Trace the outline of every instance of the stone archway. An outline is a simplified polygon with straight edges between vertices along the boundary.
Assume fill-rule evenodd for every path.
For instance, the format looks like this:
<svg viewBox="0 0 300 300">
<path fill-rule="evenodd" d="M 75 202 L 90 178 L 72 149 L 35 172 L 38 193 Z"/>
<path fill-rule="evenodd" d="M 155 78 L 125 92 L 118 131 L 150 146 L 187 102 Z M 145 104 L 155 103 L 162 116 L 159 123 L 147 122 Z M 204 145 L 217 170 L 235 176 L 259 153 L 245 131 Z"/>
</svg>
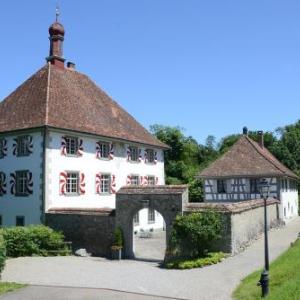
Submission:
<svg viewBox="0 0 300 300">
<path fill-rule="evenodd" d="M 149 208 L 156 210 L 163 216 L 166 226 L 166 240 L 167 246 L 172 228 L 172 224 L 176 216 L 183 213 L 183 209 L 188 200 L 188 190 L 187 186 L 127 186 L 129 187 L 124 187 L 119 190 L 116 195 L 116 225 L 122 229 L 124 238 L 124 246 L 123 251 L 124 258 L 134 258 L 133 243 L 133 217 L 140 209 Z"/>
</svg>

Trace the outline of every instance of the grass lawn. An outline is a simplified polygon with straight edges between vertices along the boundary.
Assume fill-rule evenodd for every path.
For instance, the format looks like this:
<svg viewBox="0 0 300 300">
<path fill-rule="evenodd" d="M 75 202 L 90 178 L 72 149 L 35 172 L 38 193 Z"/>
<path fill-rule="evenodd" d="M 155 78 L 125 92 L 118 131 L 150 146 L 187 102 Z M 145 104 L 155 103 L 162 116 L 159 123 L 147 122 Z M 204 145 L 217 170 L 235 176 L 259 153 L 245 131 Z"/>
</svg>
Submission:
<svg viewBox="0 0 300 300">
<path fill-rule="evenodd" d="M 270 283 L 269 290 L 269 296 L 264 299 L 273 300 L 300 300 L 300 240 L 298 239 L 293 246 L 292 246 L 270 265 L 269 282 Z M 262 270 L 259 270 L 244 278 L 242 282 L 235 291 L 233 295 L 235 300 L 248 300 L 261 299 L 261 287 L 256 286 L 260 276 Z"/>
<path fill-rule="evenodd" d="M 20 288 L 25 287 L 25 285 L 21 284 L 14 283 L 0 282 L 0 295 Z"/>
</svg>

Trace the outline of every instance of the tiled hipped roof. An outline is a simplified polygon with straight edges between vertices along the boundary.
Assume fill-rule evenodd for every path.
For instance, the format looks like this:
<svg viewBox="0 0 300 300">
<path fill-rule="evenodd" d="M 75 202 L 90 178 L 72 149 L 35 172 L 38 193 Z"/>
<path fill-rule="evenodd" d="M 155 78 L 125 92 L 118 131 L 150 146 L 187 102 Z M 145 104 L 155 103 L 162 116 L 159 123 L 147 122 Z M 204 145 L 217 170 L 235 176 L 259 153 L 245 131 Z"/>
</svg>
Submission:
<svg viewBox="0 0 300 300">
<path fill-rule="evenodd" d="M 129 141 L 164 148 L 170 148 L 155 138 L 130 115 L 104 92 L 91 80 L 86 76 L 72 69 L 62 68 L 47 64 L 26 81 L 10 95 L 0 103 L 0 132 L 7 132 L 16 130 L 47 126 L 87 133 Z"/>
<path fill-rule="evenodd" d="M 250 177 L 255 176 L 255 177 L 278 176 L 285 176 L 298 179 L 298 176 L 286 167 L 273 156 L 266 148 L 261 146 L 246 135 L 243 135 L 231 148 L 231 149 L 205 169 L 199 174 L 199 177 L 206 178 Z"/>
</svg>

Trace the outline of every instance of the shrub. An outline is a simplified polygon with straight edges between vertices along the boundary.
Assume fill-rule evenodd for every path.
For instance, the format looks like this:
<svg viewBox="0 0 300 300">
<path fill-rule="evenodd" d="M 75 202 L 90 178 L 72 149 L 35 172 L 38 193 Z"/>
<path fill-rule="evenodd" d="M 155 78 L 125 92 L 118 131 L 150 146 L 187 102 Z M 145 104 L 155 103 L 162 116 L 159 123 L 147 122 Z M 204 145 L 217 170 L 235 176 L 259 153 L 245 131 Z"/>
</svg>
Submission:
<svg viewBox="0 0 300 300">
<path fill-rule="evenodd" d="M 114 232 L 114 239 L 113 243 L 112 248 L 117 249 L 121 249 L 123 246 L 123 236 L 122 231 L 120 227 L 117 227 Z"/>
<path fill-rule="evenodd" d="M 5 242 L 2 234 L 0 234 L 0 274 L 3 270 L 5 265 L 6 255 L 6 251 Z"/>
<path fill-rule="evenodd" d="M 216 264 L 222 261 L 226 256 L 224 253 L 220 252 L 215 252 L 217 253 L 208 253 L 206 257 L 194 259 L 187 260 L 185 259 L 176 259 L 168 262 L 163 266 L 169 269 L 186 269 L 199 268 L 210 265 L 215 264 Z"/>
<path fill-rule="evenodd" d="M 25 256 L 40 255 L 42 256 L 55 255 L 59 254 L 64 255 L 69 254 L 69 250 L 64 242 L 64 236 L 62 233 L 55 231 L 50 228 L 43 225 L 33 225 L 25 227 L 11 227 L 5 228 L 1 230 L 5 241 L 6 245 L 7 256 L 14 257 Z"/>
<path fill-rule="evenodd" d="M 214 212 L 210 211 L 198 213 L 193 213 L 186 215 L 181 216 L 177 216 L 174 222 L 170 240 L 170 249 L 168 249 L 168 253 L 171 257 L 175 257 L 196 258 L 202 257 L 212 250 L 213 243 L 220 238 L 221 228 L 221 220 L 220 215 Z"/>
</svg>

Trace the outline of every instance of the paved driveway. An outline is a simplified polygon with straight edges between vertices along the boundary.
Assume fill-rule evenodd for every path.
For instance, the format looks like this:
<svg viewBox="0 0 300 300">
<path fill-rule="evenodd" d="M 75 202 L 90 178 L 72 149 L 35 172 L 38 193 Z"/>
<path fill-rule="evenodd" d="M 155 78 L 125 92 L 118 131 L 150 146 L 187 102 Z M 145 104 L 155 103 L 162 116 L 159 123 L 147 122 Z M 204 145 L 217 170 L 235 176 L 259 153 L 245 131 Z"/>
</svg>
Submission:
<svg viewBox="0 0 300 300">
<path fill-rule="evenodd" d="M 161 262 L 164 258 L 165 251 L 166 247 L 166 232 L 161 229 L 156 229 L 152 234 L 151 232 L 151 237 L 148 238 L 142 237 L 138 234 L 134 236 L 134 244 L 135 250 L 134 252 L 137 259 L 160 260 Z"/>
<path fill-rule="evenodd" d="M 230 299 L 232 291 L 247 274 L 263 266 L 263 239 L 259 239 L 245 251 L 237 256 L 231 257 L 219 264 L 200 269 L 186 270 L 182 271 L 176 270 L 166 270 L 159 268 L 158 264 L 131 260 L 124 260 L 120 262 L 107 260 L 99 258 L 56 257 L 48 258 L 39 257 L 11 259 L 7 261 L 7 265 L 3 273 L 2 280 L 39 285 L 62 287 L 102 288 L 135 293 L 186 299 L 208 300 L 217 299 Z M 270 256 L 272 260 L 289 247 L 290 243 L 296 239 L 300 228 L 300 217 L 282 229 L 270 232 Z"/>
</svg>

